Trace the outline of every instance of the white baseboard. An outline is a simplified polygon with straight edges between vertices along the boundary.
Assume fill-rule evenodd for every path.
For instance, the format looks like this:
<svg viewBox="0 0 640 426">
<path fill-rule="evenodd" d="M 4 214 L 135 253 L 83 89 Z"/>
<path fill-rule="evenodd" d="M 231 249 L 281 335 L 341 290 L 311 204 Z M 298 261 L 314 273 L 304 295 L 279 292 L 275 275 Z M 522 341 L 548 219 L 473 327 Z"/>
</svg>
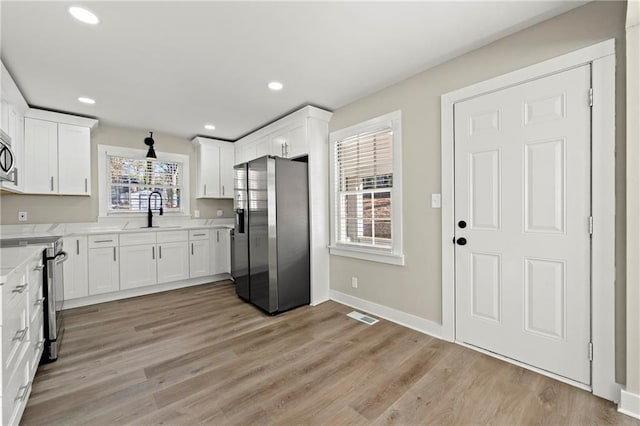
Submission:
<svg viewBox="0 0 640 426">
<path fill-rule="evenodd" d="M 74 299 L 64 301 L 63 310 L 71 309 L 75 308 L 129 298 L 172 290 L 224 280 L 230 279 L 230 274 L 220 274 L 216 275 L 190 279 L 186 280 L 131 289 Z"/>
<path fill-rule="evenodd" d="M 340 303 L 366 312 L 431 336 L 441 339 L 442 333 L 442 325 L 429 320 L 388 307 L 334 290 L 330 290 L 330 298 L 335 301 Z"/>
<path fill-rule="evenodd" d="M 618 412 L 635 418 L 640 420 L 640 395 L 631 393 L 621 389 L 620 400 L 618 407 Z"/>
</svg>

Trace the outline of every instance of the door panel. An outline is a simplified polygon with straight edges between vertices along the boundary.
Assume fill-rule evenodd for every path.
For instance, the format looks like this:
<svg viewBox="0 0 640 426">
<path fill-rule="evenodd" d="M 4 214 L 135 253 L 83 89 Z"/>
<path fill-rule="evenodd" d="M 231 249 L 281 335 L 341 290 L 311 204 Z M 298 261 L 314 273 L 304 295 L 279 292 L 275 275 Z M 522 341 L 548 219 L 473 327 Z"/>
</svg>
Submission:
<svg viewBox="0 0 640 426">
<path fill-rule="evenodd" d="M 456 239 L 464 238 L 466 243 L 456 245 L 456 339 L 585 384 L 590 384 L 590 363 L 588 359 L 588 345 L 590 338 L 590 238 L 587 225 L 590 212 L 590 109 L 588 102 L 590 67 L 584 66 L 461 102 L 455 105 L 455 222 L 468 221 L 469 227 L 456 229 Z"/>
</svg>

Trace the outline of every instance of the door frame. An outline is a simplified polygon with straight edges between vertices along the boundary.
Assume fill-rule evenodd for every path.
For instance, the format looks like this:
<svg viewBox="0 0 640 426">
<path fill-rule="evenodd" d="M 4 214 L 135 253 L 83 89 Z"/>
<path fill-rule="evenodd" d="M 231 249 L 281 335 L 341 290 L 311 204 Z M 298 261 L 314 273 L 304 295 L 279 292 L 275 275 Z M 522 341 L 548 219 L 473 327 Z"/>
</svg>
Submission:
<svg viewBox="0 0 640 426">
<path fill-rule="evenodd" d="M 593 351 L 591 390 L 596 395 L 615 402 L 619 401 L 621 386 L 615 382 L 615 165 L 615 39 L 610 39 L 491 79 L 444 94 L 441 98 L 441 125 L 442 257 L 442 338 L 455 343 L 455 246 L 452 241 L 455 234 L 454 201 L 454 105 L 459 102 L 590 63 L 592 67 L 593 102 L 591 128 L 592 139 L 591 156 L 592 160 L 591 169 L 592 182 L 591 199 L 593 222 L 591 266 L 591 332 Z M 560 380 L 576 384 L 551 374 L 547 374 Z M 585 93 L 585 102 L 589 99 Z"/>
</svg>

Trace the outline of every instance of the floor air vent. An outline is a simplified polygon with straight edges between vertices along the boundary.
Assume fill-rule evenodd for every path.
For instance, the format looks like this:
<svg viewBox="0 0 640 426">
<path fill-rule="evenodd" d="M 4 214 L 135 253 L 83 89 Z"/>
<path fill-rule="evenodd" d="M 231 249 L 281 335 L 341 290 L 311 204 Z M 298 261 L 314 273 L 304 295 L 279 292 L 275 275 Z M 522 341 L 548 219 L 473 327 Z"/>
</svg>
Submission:
<svg viewBox="0 0 640 426">
<path fill-rule="evenodd" d="M 353 311 L 346 315 L 348 316 L 369 325 L 372 325 L 378 322 L 379 320 L 363 314 L 359 312 L 355 311 Z"/>
</svg>

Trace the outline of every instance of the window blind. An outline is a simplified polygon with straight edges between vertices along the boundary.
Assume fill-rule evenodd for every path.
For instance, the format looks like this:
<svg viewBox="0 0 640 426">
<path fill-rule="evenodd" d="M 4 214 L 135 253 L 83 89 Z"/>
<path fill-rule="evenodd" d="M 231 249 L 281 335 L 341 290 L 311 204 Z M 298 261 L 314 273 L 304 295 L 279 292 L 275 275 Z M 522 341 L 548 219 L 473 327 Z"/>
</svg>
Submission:
<svg viewBox="0 0 640 426">
<path fill-rule="evenodd" d="M 181 209 L 182 175 L 182 164 L 178 162 L 151 160 L 113 156 L 107 156 L 108 163 L 110 190 L 110 211 L 147 211 L 149 194 L 153 191 L 159 191 L 162 195 L 164 209 L 168 211 Z M 151 208 L 156 209 L 160 208 L 159 201 L 154 197 Z"/>
<path fill-rule="evenodd" d="M 387 248 L 392 246 L 392 231 L 391 211 L 393 180 L 393 132 L 389 127 L 377 131 L 362 133 L 336 142 L 336 193 L 338 197 L 338 241 L 342 243 Z"/>
</svg>

